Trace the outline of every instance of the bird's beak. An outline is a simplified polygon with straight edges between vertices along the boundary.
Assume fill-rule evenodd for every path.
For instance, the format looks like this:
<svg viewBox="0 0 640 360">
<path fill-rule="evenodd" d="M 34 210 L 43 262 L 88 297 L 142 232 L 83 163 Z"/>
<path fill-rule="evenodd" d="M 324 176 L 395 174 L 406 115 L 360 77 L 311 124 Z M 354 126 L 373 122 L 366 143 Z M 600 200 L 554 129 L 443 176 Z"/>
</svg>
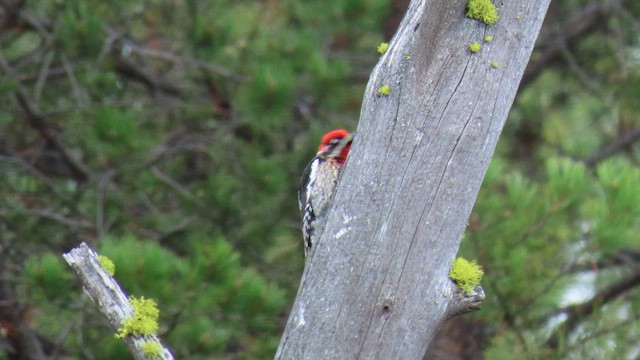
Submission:
<svg viewBox="0 0 640 360">
<path fill-rule="evenodd" d="M 344 139 L 350 144 L 353 140 L 355 136 L 355 132 L 351 133 Z"/>
</svg>

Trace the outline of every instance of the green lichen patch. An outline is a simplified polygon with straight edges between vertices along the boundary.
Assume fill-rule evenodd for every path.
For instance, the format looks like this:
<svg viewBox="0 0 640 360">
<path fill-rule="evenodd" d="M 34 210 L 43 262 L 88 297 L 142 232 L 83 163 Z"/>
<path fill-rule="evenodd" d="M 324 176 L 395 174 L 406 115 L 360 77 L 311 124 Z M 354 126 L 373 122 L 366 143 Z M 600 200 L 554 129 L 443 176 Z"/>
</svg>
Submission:
<svg viewBox="0 0 640 360">
<path fill-rule="evenodd" d="M 457 258 L 454 262 L 453 266 L 448 276 L 466 293 L 471 293 L 475 286 L 479 284 L 484 273 L 482 269 L 475 260 L 469 261 L 463 258 Z"/>
<path fill-rule="evenodd" d="M 378 90 L 378 94 L 384 95 L 387 96 L 391 94 L 391 88 L 388 84 L 381 86 Z"/>
<path fill-rule="evenodd" d="M 477 52 L 481 49 L 481 45 L 477 42 L 475 42 L 470 44 L 469 45 L 469 49 L 472 53 L 476 53 Z"/>
<path fill-rule="evenodd" d="M 148 357 L 152 359 L 160 359 L 161 357 L 160 355 L 162 350 L 162 346 L 156 341 L 146 341 L 142 346 L 143 354 Z"/>
<path fill-rule="evenodd" d="M 491 65 L 493 68 L 497 68 L 499 67 L 499 63 L 496 61 L 495 61 L 491 63 Z"/>
<path fill-rule="evenodd" d="M 493 40 L 492 36 L 487 35 L 487 36 L 484 37 L 484 41 L 487 43 L 489 43 Z"/>
<path fill-rule="evenodd" d="M 378 53 L 383 54 L 388 50 L 390 44 L 383 42 L 379 44 L 377 48 Z"/>
<path fill-rule="evenodd" d="M 118 331 L 115 336 L 121 339 L 129 335 L 137 336 L 148 335 L 155 335 L 158 329 L 158 323 L 159 311 L 154 300 L 142 297 L 138 299 L 132 296 L 129 299 L 133 308 L 134 313 L 133 317 L 128 318 L 123 321 L 122 326 Z"/>
<path fill-rule="evenodd" d="M 111 259 L 106 256 L 102 255 L 98 255 L 98 261 L 102 267 L 110 276 L 114 276 L 115 272 L 115 265 Z"/>
<path fill-rule="evenodd" d="M 499 17 L 495 5 L 489 0 L 469 0 L 467 7 L 467 17 L 471 18 L 476 19 L 488 25 L 492 25 L 496 23 Z"/>
</svg>

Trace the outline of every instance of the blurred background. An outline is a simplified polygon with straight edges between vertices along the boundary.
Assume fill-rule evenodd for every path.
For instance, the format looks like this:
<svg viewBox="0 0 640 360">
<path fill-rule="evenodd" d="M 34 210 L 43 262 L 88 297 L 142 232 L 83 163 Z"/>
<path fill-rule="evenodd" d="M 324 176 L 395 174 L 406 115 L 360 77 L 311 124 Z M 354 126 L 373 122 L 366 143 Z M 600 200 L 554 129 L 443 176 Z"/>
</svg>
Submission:
<svg viewBox="0 0 640 360">
<path fill-rule="evenodd" d="M 378 58 L 377 44 L 390 40 L 407 6 L 407 0 L 266 0 L 262 1 L 132 0 L 123 1 L 0 0 L 0 327 L 0 359 L 128 359 L 130 355 L 82 291 L 76 278 L 60 257 L 83 240 L 116 263 L 116 278 L 129 294 L 156 299 L 161 311 L 160 336 L 181 359 L 272 359 L 298 286 L 304 261 L 296 198 L 298 178 L 324 132 L 337 127 L 355 130 L 365 83 Z M 640 357 L 640 147 L 640 2 L 633 0 L 554 0 L 469 223 L 459 254 L 479 261 L 486 273 L 483 283 L 487 296 L 481 311 L 446 323 L 425 358 L 432 359 L 635 359 Z M 487 29 L 496 43 L 504 36 Z"/>
</svg>

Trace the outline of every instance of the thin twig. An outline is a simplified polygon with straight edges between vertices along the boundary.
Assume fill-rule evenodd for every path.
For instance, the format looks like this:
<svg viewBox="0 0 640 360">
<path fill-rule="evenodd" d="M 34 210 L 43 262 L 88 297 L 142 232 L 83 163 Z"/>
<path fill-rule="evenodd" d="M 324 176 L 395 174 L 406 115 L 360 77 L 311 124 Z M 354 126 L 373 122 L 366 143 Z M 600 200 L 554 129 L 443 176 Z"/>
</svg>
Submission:
<svg viewBox="0 0 640 360">
<path fill-rule="evenodd" d="M 34 101 L 39 102 L 45 84 L 48 78 L 50 71 L 51 64 L 56 51 L 52 50 L 47 52 L 44 58 L 43 64 L 39 73 L 37 81 L 35 85 L 34 92 Z"/>
<path fill-rule="evenodd" d="M 241 76 L 222 66 L 191 57 L 181 56 L 170 52 L 147 48 L 136 44 L 133 40 L 126 38 L 124 34 L 106 25 L 103 29 L 107 32 L 108 36 L 103 46 L 103 50 L 109 47 L 118 40 L 122 40 L 128 51 L 139 54 L 143 57 L 146 57 L 159 59 L 176 64 L 185 64 L 201 68 L 224 77 L 239 81 L 248 81 L 248 78 Z"/>
<path fill-rule="evenodd" d="M 65 55 L 61 55 L 61 60 L 66 73 L 68 77 L 72 88 L 72 92 L 78 106 L 82 106 L 85 102 L 86 98 L 85 94 L 82 90 L 76 78 L 74 73 L 73 68 Z"/>
<path fill-rule="evenodd" d="M 561 338 L 572 332 L 576 327 L 580 321 L 590 316 L 595 311 L 604 305 L 618 298 L 619 296 L 635 287 L 640 285 L 640 268 L 636 268 L 631 275 L 615 283 L 601 291 L 594 296 L 587 302 L 566 308 L 567 317 L 565 321 L 557 328 L 547 342 L 547 346 L 554 349 L 561 343 Z"/>
<path fill-rule="evenodd" d="M 0 215 L 4 216 L 8 214 L 19 214 L 23 213 L 28 215 L 47 219 L 55 221 L 67 226 L 77 228 L 92 228 L 93 224 L 83 219 L 77 220 L 62 216 L 60 213 L 50 209 L 27 209 L 23 211 L 18 210 L 14 209 L 8 209 L 0 208 Z"/>
<path fill-rule="evenodd" d="M 167 175 L 161 171 L 154 165 L 151 169 L 153 174 L 160 180 L 186 199 L 194 203 L 199 206 L 204 208 L 206 206 L 198 198 L 187 189 L 179 183 L 171 178 Z"/>
<path fill-rule="evenodd" d="M 69 197 L 68 193 L 61 192 L 57 189 L 50 179 L 38 169 L 31 164 L 27 161 L 19 157 L 15 156 L 10 156 L 0 155 L 0 162 L 4 162 L 17 164 L 24 168 L 30 173 L 43 182 L 55 194 L 59 196 L 64 199 L 68 199 Z"/>
<path fill-rule="evenodd" d="M 610 157 L 634 144 L 636 142 L 640 140 L 640 127 L 634 128 L 618 137 L 588 157 L 585 161 L 586 165 L 590 167 L 594 166 L 606 158 Z"/>
<path fill-rule="evenodd" d="M 116 171 L 114 170 L 110 170 L 103 174 L 99 175 L 97 183 L 98 185 L 96 211 L 96 238 L 101 239 L 107 231 L 107 227 L 105 224 L 104 213 L 105 215 L 104 207 L 105 209 L 105 197 L 108 187 L 111 183 L 112 179 L 115 175 Z"/>
</svg>

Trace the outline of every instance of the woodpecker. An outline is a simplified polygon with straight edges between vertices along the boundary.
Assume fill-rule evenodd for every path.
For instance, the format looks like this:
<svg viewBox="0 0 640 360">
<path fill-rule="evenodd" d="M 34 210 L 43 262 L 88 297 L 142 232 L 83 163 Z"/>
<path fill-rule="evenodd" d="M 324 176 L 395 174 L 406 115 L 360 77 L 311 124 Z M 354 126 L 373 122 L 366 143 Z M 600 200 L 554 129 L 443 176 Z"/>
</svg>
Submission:
<svg viewBox="0 0 640 360">
<path fill-rule="evenodd" d="M 353 136 L 347 131 L 342 128 L 328 132 L 323 136 L 316 155 L 305 168 L 299 185 L 298 194 L 299 207 L 302 220 L 302 227 L 305 250 L 305 257 L 309 255 L 312 247 L 317 242 L 317 231 L 323 227 L 326 220 L 326 214 L 330 207 L 340 175 L 345 163 L 352 144 Z"/>
</svg>

